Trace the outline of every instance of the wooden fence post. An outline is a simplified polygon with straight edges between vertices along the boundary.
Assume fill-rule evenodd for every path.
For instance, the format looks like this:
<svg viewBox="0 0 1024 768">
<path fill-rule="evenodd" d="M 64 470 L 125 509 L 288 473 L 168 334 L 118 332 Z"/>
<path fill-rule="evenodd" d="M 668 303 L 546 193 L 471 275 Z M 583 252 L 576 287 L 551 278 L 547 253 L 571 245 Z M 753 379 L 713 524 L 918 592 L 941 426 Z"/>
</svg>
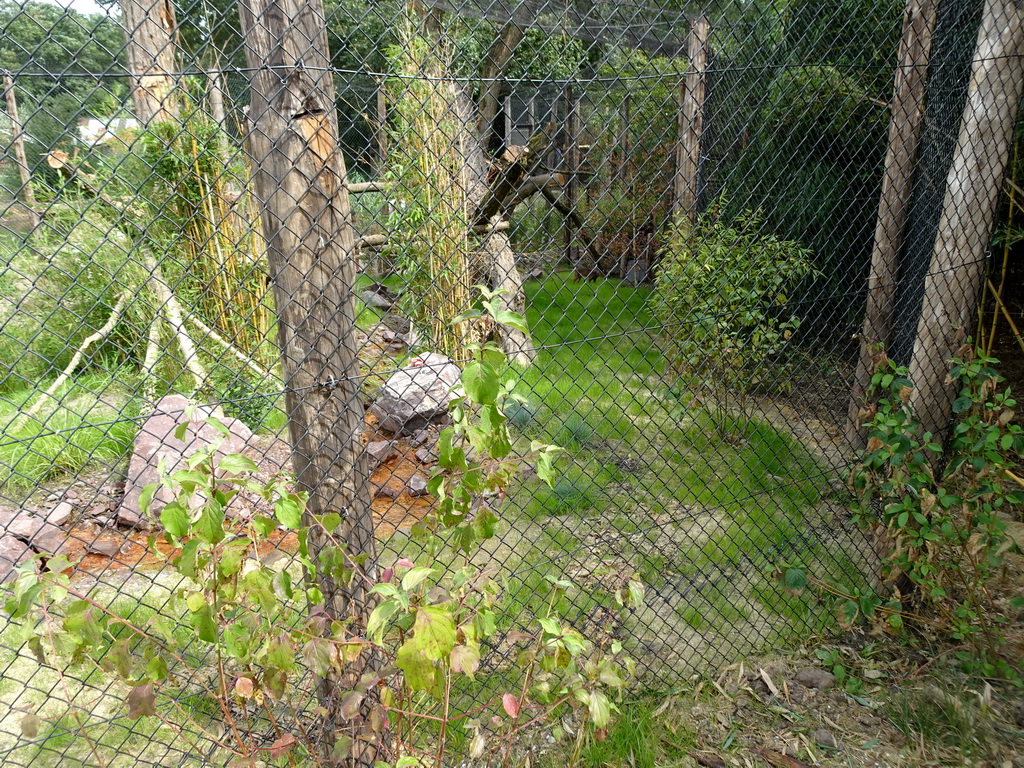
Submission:
<svg viewBox="0 0 1024 768">
<path fill-rule="evenodd" d="M 310 494 L 303 522 L 310 527 L 307 546 L 314 561 L 337 540 L 345 544 L 348 576 L 330 568 L 318 569 L 316 576 L 330 618 L 347 623 L 347 632 L 362 634 L 374 601 L 369 591 L 376 580 L 374 532 L 367 465 L 361 438 L 364 427 L 355 331 L 354 283 L 356 276 L 355 244 L 343 157 L 339 148 L 335 96 L 321 0 L 241 0 L 239 7 L 248 66 L 253 70 L 247 146 L 254 175 L 276 304 L 293 465 L 298 487 Z M 339 671 L 331 669 L 319 683 L 321 705 L 326 711 L 315 733 L 326 755 L 338 738 L 352 738 L 347 766 L 372 766 L 376 760 L 377 738 L 369 729 L 371 707 L 379 706 L 370 690 L 356 717 L 343 715 L 341 694 L 359 688 L 362 675 L 372 670 L 377 660 L 368 652 Z M 325 531 L 314 519 L 333 512 L 342 518 L 335 531 Z"/>
<path fill-rule="evenodd" d="M 932 433 L 936 442 L 944 442 L 952 415 L 955 385 L 946 382 L 950 360 L 962 348 L 976 321 L 977 304 L 987 269 L 986 257 L 1024 84 L 1024 11 L 1015 0 L 987 0 L 979 29 L 970 82 L 953 159 L 947 175 L 946 191 L 925 287 L 910 368 L 910 379 L 915 383 L 909 404 L 925 430 Z"/>
<path fill-rule="evenodd" d="M 566 138 L 564 165 L 566 178 L 565 193 L 565 205 L 571 213 L 576 214 L 579 196 L 579 181 L 580 159 L 578 146 L 579 138 L 579 105 L 571 83 L 567 83 L 564 90 L 565 118 L 564 134 Z M 588 277 L 587 271 L 581 262 L 579 245 L 575 244 L 579 236 L 578 227 L 568 215 L 564 222 L 564 244 L 566 261 L 572 266 L 578 277 Z"/>
<path fill-rule="evenodd" d="M 31 228 L 35 229 L 39 222 L 39 215 L 37 209 L 37 203 L 31 183 L 31 173 L 27 160 L 25 148 L 24 131 L 19 116 L 13 78 L 8 72 L 4 74 L 4 86 L 7 112 L 11 124 L 12 142 L 21 182 L 20 194 L 23 202 L 30 212 Z"/>
<path fill-rule="evenodd" d="M 679 111 L 674 203 L 674 212 L 677 216 L 686 216 L 692 223 L 696 218 L 699 166 L 705 102 L 710 27 L 706 16 L 698 16 L 692 23 L 687 46 L 689 65 L 685 79 L 679 90 L 680 107 Z"/>
<path fill-rule="evenodd" d="M 917 150 L 923 119 L 925 86 L 933 32 L 937 14 L 937 0 L 907 0 L 896 72 L 881 193 L 875 229 L 866 309 L 860 336 L 860 355 L 849 402 L 846 435 L 852 449 L 862 449 L 866 444 L 867 433 L 862 424 L 861 411 L 871 379 L 877 350 L 889 344 L 893 323 L 898 261 L 903 238 L 903 231 L 909 209 Z"/>
</svg>

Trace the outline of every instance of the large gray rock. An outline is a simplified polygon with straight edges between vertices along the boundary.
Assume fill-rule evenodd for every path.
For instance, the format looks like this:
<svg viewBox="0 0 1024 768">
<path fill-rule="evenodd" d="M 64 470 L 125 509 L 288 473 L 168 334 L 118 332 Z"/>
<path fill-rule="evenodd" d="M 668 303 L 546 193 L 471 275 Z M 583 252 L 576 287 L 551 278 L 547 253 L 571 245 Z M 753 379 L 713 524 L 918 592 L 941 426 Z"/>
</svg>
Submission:
<svg viewBox="0 0 1024 768">
<path fill-rule="evenodd" d="M 121 525 L 146 526 L 149 521 L 142 512 L 139 502 L 143 489 L 148 485 L 159 481 L 162 474 L 169 474 L 186 466 L 187 459 L 200 449 L 216 446 L 216 457 L 243 452 L 253 433 L 240 420 L 225 416 L 216 409 L 204 406 L 195 407 L 182 440 L 174 436 L 178 426 L 186 421 L 186 409 L 189 405 L 188 399 L 180 395 L 171 395 L 161 399 L 142 425 L 136 438 L 127 476 L 124 498 L 116 518 Z M 166 487 L 160 486 L 149 509 L 149 520 L 157 520 L 161 510 L 174 497 Z M 231 433 L 227 437 L 205 420 L 215 416 Z"/>
<path fill-rule="evenodd" d="M 446 417 L 451 400 L 462 395 L 459 385 L 461 374 L 459 366 L 443 355 L 435 353 L 427 353 L 412 360 L 409 365 L 393 374 L 385 383 L 380 393 L 369 409 L 378 420 L 381 429 L 396 435 L 411 435 L 432 422 Z"/>
</svg>

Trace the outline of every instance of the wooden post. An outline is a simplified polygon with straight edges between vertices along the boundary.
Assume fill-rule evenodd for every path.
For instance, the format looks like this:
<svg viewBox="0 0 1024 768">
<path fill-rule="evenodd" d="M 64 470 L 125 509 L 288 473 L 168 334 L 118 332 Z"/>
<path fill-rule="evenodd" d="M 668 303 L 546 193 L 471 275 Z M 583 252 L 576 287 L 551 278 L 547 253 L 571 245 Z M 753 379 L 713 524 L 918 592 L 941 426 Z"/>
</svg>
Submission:
<svg viewBox="0 0 1024 768">
<path fill-rule="evenodd" d="M 889 344 L 894 314 L 898 263 L 904 227 L 909 210 L 917 148 L 923 120 L 925 87 L 932 37 L 937 15 L 937 0 L 907 0 L 892 99 L 887 151 L 883 172 L 882 187 L 875 229 L 867 302 L 860 339 L 860 355 L 849 402 L 846 435 L 852 449 L 865 448 L 867 435 L 861 414 L 872 375 L 876 355 Z"/>
<path fill-rule="evenodd" d="M 709 25 L 707 16 L 700 16 L 693 21 L 688 39 L 688 51 L 689 65 L 685 79 L 679 90 L 680 107 L 679 111 L 674 204 L 674 212 L 677 216 L 686 216 L 691 222 L 695 221 L 697 200 L 699 165 L 705 101 L 706 97 L 706 82 L 708 55 Z"/>
<path fill-rule="evenodd" d="M 566 140 L 564 163 L 566 177 L 565 202 L 567 210 L 572 214 L 576 214 L 578 199 L 579 152 L 578 148 L 579 134 L 579 123 L 578 104 L 572 84 L 567 83 L 564 92 L 565 113 L 566 117 L 564 133 Z M 567 216 L 563 224 L 565 256 L 567 263 L 572 265 L 577 277 L 583 278 L 587 276 L 579 257 L 579 248 L 575 243 L 579 234 L 572 217 Z"/>
<path fill-rule="evenodd" d="M 378 176 L 382 177 L 386 169 L 388 152 L 387 139 L 387 108 L 385 82 L 383 78 L 379 78 L 377 82 L 376 97 L 376 116 L 374 128 L 374 134 L 378 157 Z"/>
<path fill-rule="evenodd" d="M 145 127 L 155 120 L 171 120 L 178 113 L 174 103 L 176 38 L 177 28 L 174 8 L 170 0 L 120 0 L 127 45 L 127 64 L 136 116 Z"/>
<path fill-rule="evenodd" d="M 13 78 L 8 72 L 4 74 L 4 87 L 7 112 L 11 125 L 12 143 L 21 181 L 20 194 L 23 202 L 30 212 L 31 228 L 35 229 L 39 222 L 39 215 L 37 209 L 37 203 L 31 183 L 31 173 L 27 160 L 25 148 L 24 131 L 19 116 Z"/>
<path fill-rule="evenodd" d="M 316 577 L 329 618 L 345 623 L 347 632 L 362 636 L 374 600 L 368 592 L 376 580 L 374 533 L 367 464 L 361 441 L 364 426 L 356 351 L 354 287 L 356 276 L 355 244 L 343 157 L 339 148 L 334 91 L 322 0 L 243 0 L 238 4 L 248 66 L 253 70 L 249 118 L 252 126 L 247 141 L 274 289 L 293 464 L 298 487 L 310 494 L 303 520 L 309 528 L 308 548 L 314 562 L 341 541 L 345 549 L 345 570 L 318 567 Z M 374 670 L 377 660 L 367 652 L 356 661 L 331 670 L 317 684 L 325 713 L 315 730 L 318 747 L 327 755 L 340 738 L 352 738 L 347 766 L 373 766 L 378 740 L 368 724 L 386 722 L 386 715 L 369 717 L 376 704 L 375 689 L 367 691 L 361 676 Z M 342 715 L 342 694 L 361 687 L 367 695 L 356 717 Z M 342 520 L 335 530 L 325 531 L 315 519 L 336 512 Z"/>
<path fill-rule="evenodd" d="M 629 180 L 628 167 L 631 155 L 630 139 L 631 135 L 631 94 L 627 90 L 621 104 L 621 122 L 619 134 L 617 139 L 619 158 L 616 174 L 619 186 L 628 189 Z"/>
<path fill-rule="evenodd" d="M 1015 0 L 987 0 L 979 30 L 970 83 L 953 159 L 947 175 L 946 191 L 925 288 L 910 367 L 910 377 L 915 385 L 909 401 L 915 415 L 938 443 L 944 442 L 952 415 L 955 386 L 946 382 L 951 357 L 955 357 L 973 331 L 978 300 L 986 272 L 986 258 L 1024 85 L 1024 13 Z"/>
<path fill-rule="evenodd" d="M 503 132 L 504 134 L 502 144 L 505 147 L 511 146 L 513 142 L 512 100 L 510 95 L 506 95 L 503 101 Z"/>
<path fill-rule="evenodd" d="M 208 97 L 210 114 L 215 123 L 221 127 L 221 129 L 226 131 L 226 114 L 224 101 L 223 76 L 220 72 L 215 70 L 207 73 L 208 87 Z"/>
</svg>

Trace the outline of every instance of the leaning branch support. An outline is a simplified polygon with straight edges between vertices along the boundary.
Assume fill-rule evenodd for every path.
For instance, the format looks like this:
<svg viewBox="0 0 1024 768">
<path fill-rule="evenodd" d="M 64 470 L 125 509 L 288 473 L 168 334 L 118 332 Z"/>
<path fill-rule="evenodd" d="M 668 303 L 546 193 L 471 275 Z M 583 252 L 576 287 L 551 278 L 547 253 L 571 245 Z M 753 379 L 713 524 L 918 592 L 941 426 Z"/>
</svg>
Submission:
<svg viewBox="0 0 1024 768">
<path fill-rule="evenodd" d="M 107 320 L 102 327 L 85 338 L 62 373 L 55 379 L 45 392 L 41 393 L 32 406 L 18 418 L 11 430 L 18 431 L 23 427 L 26 421 L 34 417 L 40 410 L 46 400 L 53 398 L 55 394 L 73 374 L 88 350 L 92 345 L 107 338 L 120 321 L 126 307 L 129 293 L 123 293 L 118 299 Z"/>
</svg>

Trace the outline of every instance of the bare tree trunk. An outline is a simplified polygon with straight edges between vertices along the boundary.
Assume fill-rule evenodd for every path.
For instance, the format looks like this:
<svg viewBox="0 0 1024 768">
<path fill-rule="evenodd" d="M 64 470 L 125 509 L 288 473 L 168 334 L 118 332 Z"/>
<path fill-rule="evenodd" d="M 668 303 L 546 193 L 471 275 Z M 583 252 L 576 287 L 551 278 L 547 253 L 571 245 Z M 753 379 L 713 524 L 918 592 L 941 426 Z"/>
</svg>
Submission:
<svg viewBox="0 0 1024 768">
<path fill-rule="evenodd" d="M 136 116 L 145 127 L 154 121 L 171 119 L 178 113 L 174 101 L 175 75 L 175 61 L 177 26 L 174 8 L 170 0 L 120 0 L 127 45 L 127 64 Z"/>
<path fill-rule="evenodd" d="M 860 356 L 849 403 L 846 436 L 852 448 L 861 449 L 865 446 L 867 433 L 863 426 L 862 410 L 874 367 L 875 356 L 890 342 L 894 312 L 898 259 L 902 243 L 904 225 L 909 211 L 914 169 L 924 111 L 923 104 L 932 33 L 936 24 L 937 0 L 907 0 L 897 66 L 879 208 L 876 221 L 866 310 L 860 337 Z"/>
<path fill-rule="evenodd" d="M 248 144 L 275 293 L 293 463 L 299 487 L 311 494 L 303 521 L 310 526 L 308 545 L 313 561 L 336 540 L 344 543 L 350 576 L 324 568 L 315 574 L 330 618 L 347 623 L 349 633 L 361 634 L 374 602 L 368 591 L 376 580 L 375 550 L 366 461 L 361 443 L 363 418 L 356 357 L 354 287 L 356 274 L 355 245 L 343 158 L 337 143 L 337 121 L 322 3 L 318 0 L 243 0 L 239 6 L 248 64 L 253 70 Z M 352 739 L 347 765 L 373 766 L 379 739 L 370 726 L 374 695 L 367 695 L 357 716 L 348 720 L 341 712 L 342 692 L 359 689 L 362 675 L 375 669 L 376 659 L 366 654 L 340 672 L 330 672 L 318 685 L 325 714 L 318 730 L 321 749 L 326 756 L 340 736 Z M 334 511 L 343 520 L 335 531 L 324 531 L 314 519 Z"/>
<path fill-rule="evenodd" d="M 31 173 L 28 163 L 25 149 L 24 132 L 19 116 L 13 78 L 8 74 L 4 74 L 4 86 L 7 112 L 11 125 L 12 143 L 20 176 L 21 186 L 20 194 L 23 202 L 30 212 L 31 228 L 35 229 L 39 222 L 39 215 L 37 211 L 37 203 L 31 183 Z"/>
<path fill-rule="evenodd" d="M 699 165 L 706 93 L 706 83 L 708 59 L 708 42 L 710 31 L 708 17 L 700 16 L 693 21 L 688 41 L 689 64 L 685 80 L 680 90 L 680 103 L 676 165 L 674 211 L 677 216 L 684 215 L 692 222 L 696 219 Z"/>
<path fill-rule="evenodd" d="M 952 414 L 954 387 L 946 381 L 950 359 L 956 355 L 972 331 L 986 266 L 985 261 L 1024 83 L 1024 12 L 1014 0 L 988 0 L 985 6 L 972 67 L 972 74 L 955 153 L 947 177 L 947 187 L 926 284 L 909 375 L 915 385 L 910 403 L 924 429 L 932 433 L 937 441 L 944 442 Z"/>
</svg>

